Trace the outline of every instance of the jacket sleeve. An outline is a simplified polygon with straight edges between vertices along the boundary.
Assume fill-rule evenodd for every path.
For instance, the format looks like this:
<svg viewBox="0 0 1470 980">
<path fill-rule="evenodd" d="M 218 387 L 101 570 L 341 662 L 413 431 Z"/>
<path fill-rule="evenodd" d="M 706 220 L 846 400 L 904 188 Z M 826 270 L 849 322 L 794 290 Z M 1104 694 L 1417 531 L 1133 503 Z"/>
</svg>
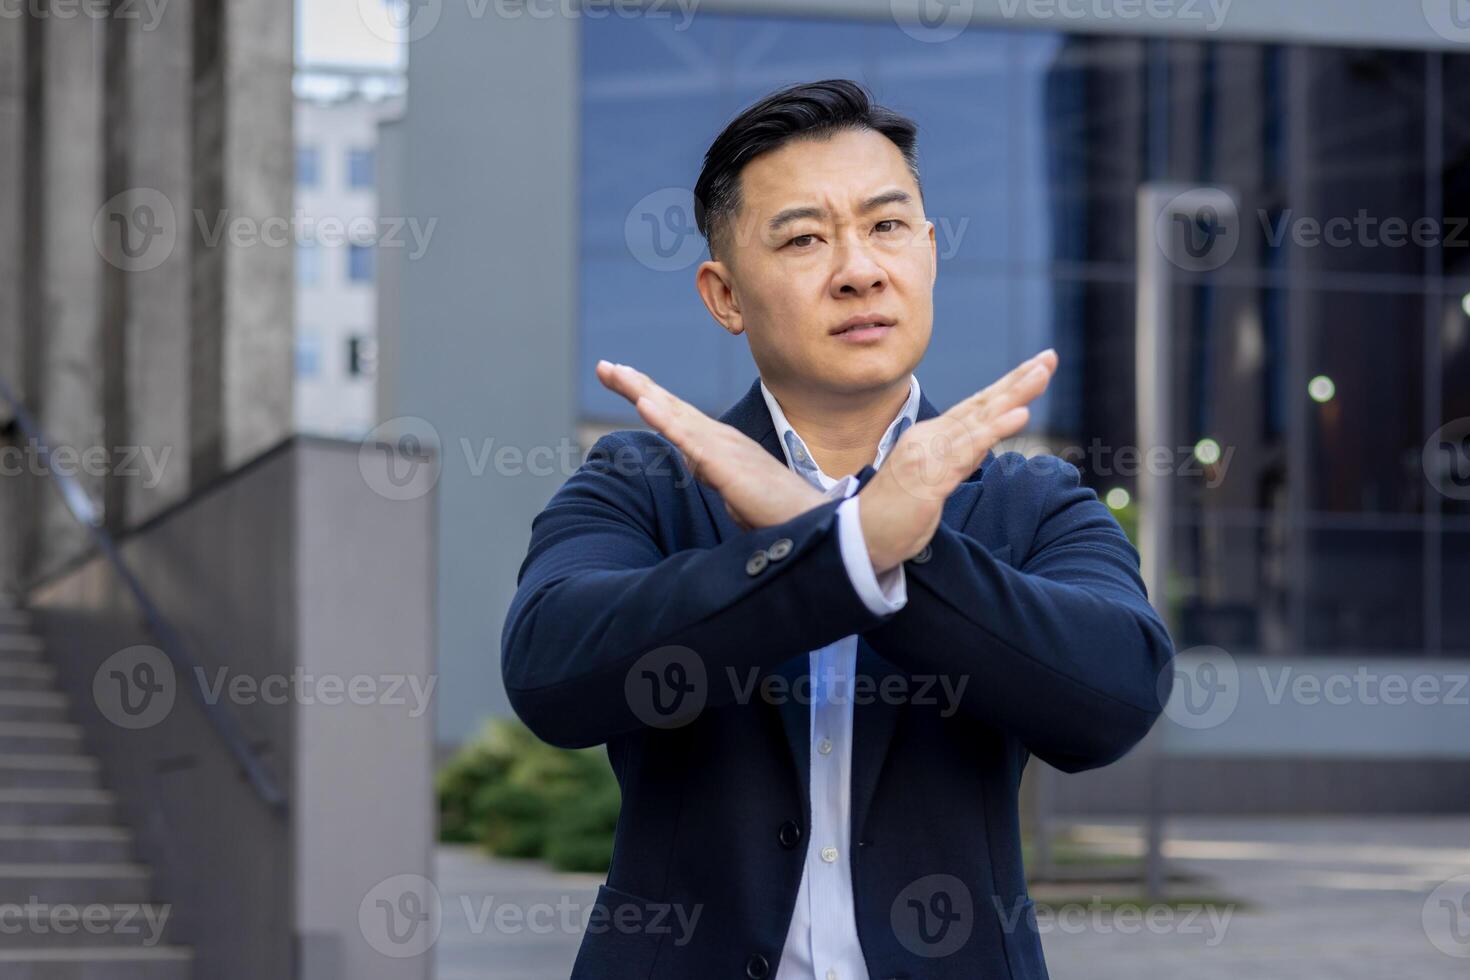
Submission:
<svg viewBox="0 0 1470 980">
<path fill-rule="evenodd" d="M 1138 568 L 1138 555 L 1117 522 L 1091 489 L 1081 486 L 1077 468 L 1055 457 L 1026 461 L 1016 502 L 1039 501 L 1039 523 L 1028 555 L 1017 554 L 1016 568 L 995 556 L 978 541 L 941 522 L 924 561 L 907 561 L 909 602 L 901 611 L 865 634 L 876 651 L 911 674 L 948 676 L 955 689 L 963 682 L 960 710 L 1019 739 L 1027 749 L 1053 766 L 1072 773 L 1116 761 L 1142 739 L 1163 709 L 1160 695 L 1172 682 L 1173 644 L 1160 617 L 1149 604 Z"/>
<path fill-rule="evenodd" d="M 883 618 L 866 608 L 843 566 L 836 511 L 842 499 L 833 499 L 779 525 L 745 532 L 710 548 L 664 549 L 652 486 L 658 486 L 669 512 L 693 479 L 670 444 L 647 436 L 613 433 L 597 441 L 584 465 L 560 488 L 536 519 L 502 634 L 502 675 L 512 708 L 536 735 L 557 746 L 587 747 L 641 727 L 673 727 L 690 722 L 701 711 L 755 696 L 753 678 L 791 658 L 872 626 Z M 651 672 L 686 688 L 695 707 L 664 723 L 652 717 L 641 686 Z"/>
</svg>

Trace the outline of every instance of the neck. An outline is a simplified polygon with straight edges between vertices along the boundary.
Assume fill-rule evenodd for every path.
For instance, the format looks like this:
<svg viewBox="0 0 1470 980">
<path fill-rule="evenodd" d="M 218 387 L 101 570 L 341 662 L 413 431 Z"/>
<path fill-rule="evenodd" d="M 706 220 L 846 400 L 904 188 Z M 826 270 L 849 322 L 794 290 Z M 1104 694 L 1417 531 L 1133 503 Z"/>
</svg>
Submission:
<svg viewBox="0 0 1470 980">
<path fill-rule="evenodd" d="M 834 396 L 828 392 L 812 392 L 791 384 L 765 382 L 792 427 L 801 438 L 817 464 L 828 475 L 837 479 L 857 472 L 874 461 L 881 438 L 904 404 L 910 392 L 910 375 L 906 375 L 884 388 Z"/>
</svg>

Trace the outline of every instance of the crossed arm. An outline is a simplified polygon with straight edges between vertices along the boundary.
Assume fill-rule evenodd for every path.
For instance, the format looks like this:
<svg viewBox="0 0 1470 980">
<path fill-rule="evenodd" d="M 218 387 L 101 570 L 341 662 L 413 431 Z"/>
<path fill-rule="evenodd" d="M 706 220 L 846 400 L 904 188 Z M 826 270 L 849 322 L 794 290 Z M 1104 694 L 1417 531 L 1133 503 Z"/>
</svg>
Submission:
<svg viewBox="0 0 1470 980">
<path fill-rule="evenodd" d="M 1044 389 L 1057 362 L 1047 351 L 942 415 L 910 427 L 878 471 L 865 473 L 858 514 L 874 570 L 884 573 L 929 547 L 931 560 L 907 565 L 909 602 L 895 614 L 877 615 L 862 602 L 845 569 L 836 530 L 838 501 L 826 498 L 742 433 L 703 415 L 628 367 L 599 365 L 601 380 L 633 401 L 644 419 L 679 449 L 697 477 L 717 490 L 744 533 L 715 547 L 662 555 L 648 487 L 635 477 L 604 472 L 599 459 L 630 447 L 609 436 L 538 517 L 502 639 L 503 675 L 515 711 L 546 741 L 571 746 L 598 744 L 645 724 L 624 693 L 625 678 L 644 653 L 673 644 L 693 650 L 706 677 L 708 708 L 731 702 L 739 695 L 739 679 L 851 634 L 862 633 L 882 656 L 913 674 L 968 676 L 960 707 L 981 721 L 1016 735 L 1032 752 L 1065 770 L 1084 769 L 1114 760 L 1140 739 L 1160 711 L 1156 686 L 1173 653 L 1166 631 L 1144 598 L 1135 553 L 1111 516 L 1066 464 L 1028 477 L 1041 518 L 1033 551 L 1013 568 L 940 519 L 944 502 L 994 445 L 1026 424 L 1026 405 Z M 783 538 L 793 542 L 789 554 L 754 576 L 746 568 L 747 557 Z"/>
</svg>

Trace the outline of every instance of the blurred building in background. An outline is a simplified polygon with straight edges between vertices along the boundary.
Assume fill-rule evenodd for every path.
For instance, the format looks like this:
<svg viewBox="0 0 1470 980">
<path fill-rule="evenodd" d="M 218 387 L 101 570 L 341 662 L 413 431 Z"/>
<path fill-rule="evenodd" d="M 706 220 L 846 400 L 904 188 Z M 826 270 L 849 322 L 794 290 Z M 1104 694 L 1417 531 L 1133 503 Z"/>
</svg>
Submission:
<svg viewBox="0 0 1470 980">
<path fill-rule="evenodd" d="M 377 196 L 378 125 L 402 114 L 402 74 L 370 69 L 298 66 L 295 120 L 295 206 L 310 220 L 314 233 L 296 245 L 294 422 L 297 431 L 360 439 L 377 424 L 376 384 L 377 350 L 377 242 L 387 222 L 381 222 Z"/>
<path fill-rule="evenodd" d="M 1470 578 L 1470 504 L 1445 477 L 1443 425 L 1470 415 L 1470 238 L 1454 216 L 1470 214 L 1470 51 L 1454 22 L 1361 0 L 1314 17 L 1306 4 L 1165 5 L 1178 16 L 1123 16 L 1105 5 L 953 4 L 943 12 L 882 2 L 764 4 L 711 0 L 696 7 L 546 18 L 446 4 L 407 24 L 410 100 L 401 128 L 403 213 L 438 217 L 435 241 L 420 260 L 402 263 L 393 348 L 381 357 L 395 393 L 381 414 L 431 421 L 442 449 L 438 634 L 445 684 L 438 737 L 452 743 L 505 706 L 498 679 L 498 635 L 534 515 L 567 476 L 559 448 L 638 421 L 629 406 L 597 384 L 592 365 L 603 357 L 635 364 L 711 414 L 725 410 L 756 377 L 745 343 L 716 328 L 693 290 L 693 272 L 706 253 L 693 224 L 690 191 L 708 143 L 740 108 L 786 83 L 843 75 L 918 122 L 925 197 L 941 250 L 933 343 L 917 374 L 935 405 L 948 406 L 1047 344 L 1060 350 L 1062 368 L 1019 448 L 1067 453 L 1130 530 L 1148 505 L 1147 466 L 1168 470 L 1167 573 L 1156 592 L 1195 681 L 1234 698 L 1223 718 L 1172 719 L 1134 760 L 1056 788 L 1063 807 L 1140 809 L 1158 759 L 1170 760 L 1170 806 L 1179 809 L 1462 807 L 1470 802 L 1463 709 L 1447 696 L 1397 707 L 1356 696 L 1345 706 L 1301 695 L 1293 685 L 1367 670 L 1370 684 L 1391 675 L 1464 673 L 1470 646 L 1463 596 Z M 1136 215 L 1142 188 L 1220 187 L 1235 203 L 1234 214 L 1193 216 L 1205 250 L 1174 261 L 1166 283 L 1142 282 L 1140 268 L 1163 245 Z M 1162 289 L 1170 324 L 1169 445 L 1152 465 L 1138 430 L 1139 290 Z M 1443 238 L 1429 247 L 1404 242 L 1415 221 Z"/>
</svg>

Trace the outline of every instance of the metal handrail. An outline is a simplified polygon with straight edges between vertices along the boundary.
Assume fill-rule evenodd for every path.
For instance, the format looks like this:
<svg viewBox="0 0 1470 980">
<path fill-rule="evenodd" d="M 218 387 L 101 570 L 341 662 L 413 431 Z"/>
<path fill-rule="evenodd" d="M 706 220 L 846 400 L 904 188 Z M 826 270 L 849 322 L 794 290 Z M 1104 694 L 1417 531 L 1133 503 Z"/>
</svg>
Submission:
<svg viewBox="0 0 1470 980">
<path fill-rule="evenodd" d="M 101 516 L 90 496 L 73 475 L 46 465 L 51 455 L 51 448 L 38 423 L 4 378 L 0 375 L 0 399 L 8 404 L 21 431 L 36 448 L 44 469 L 51 473 L 59 493 L 72 516 L 88 530 L 98 551 L 109 561 L 134 598 L 151 633 L 180 676 L 193 676 L 200 668 L 183 638 L 154 603 L 147 591 L 124 561 L 112 535 L 103 525 Z M 193 685 L 188 685 L 196 691 L 196 699 L 209 723 L 236 761 L 257 795 L 273 811 L 284 815 L 288 805 L 284 794 L 249 743 L 234 716 L 218 702 L 209 699 Z"/>
</svg>

